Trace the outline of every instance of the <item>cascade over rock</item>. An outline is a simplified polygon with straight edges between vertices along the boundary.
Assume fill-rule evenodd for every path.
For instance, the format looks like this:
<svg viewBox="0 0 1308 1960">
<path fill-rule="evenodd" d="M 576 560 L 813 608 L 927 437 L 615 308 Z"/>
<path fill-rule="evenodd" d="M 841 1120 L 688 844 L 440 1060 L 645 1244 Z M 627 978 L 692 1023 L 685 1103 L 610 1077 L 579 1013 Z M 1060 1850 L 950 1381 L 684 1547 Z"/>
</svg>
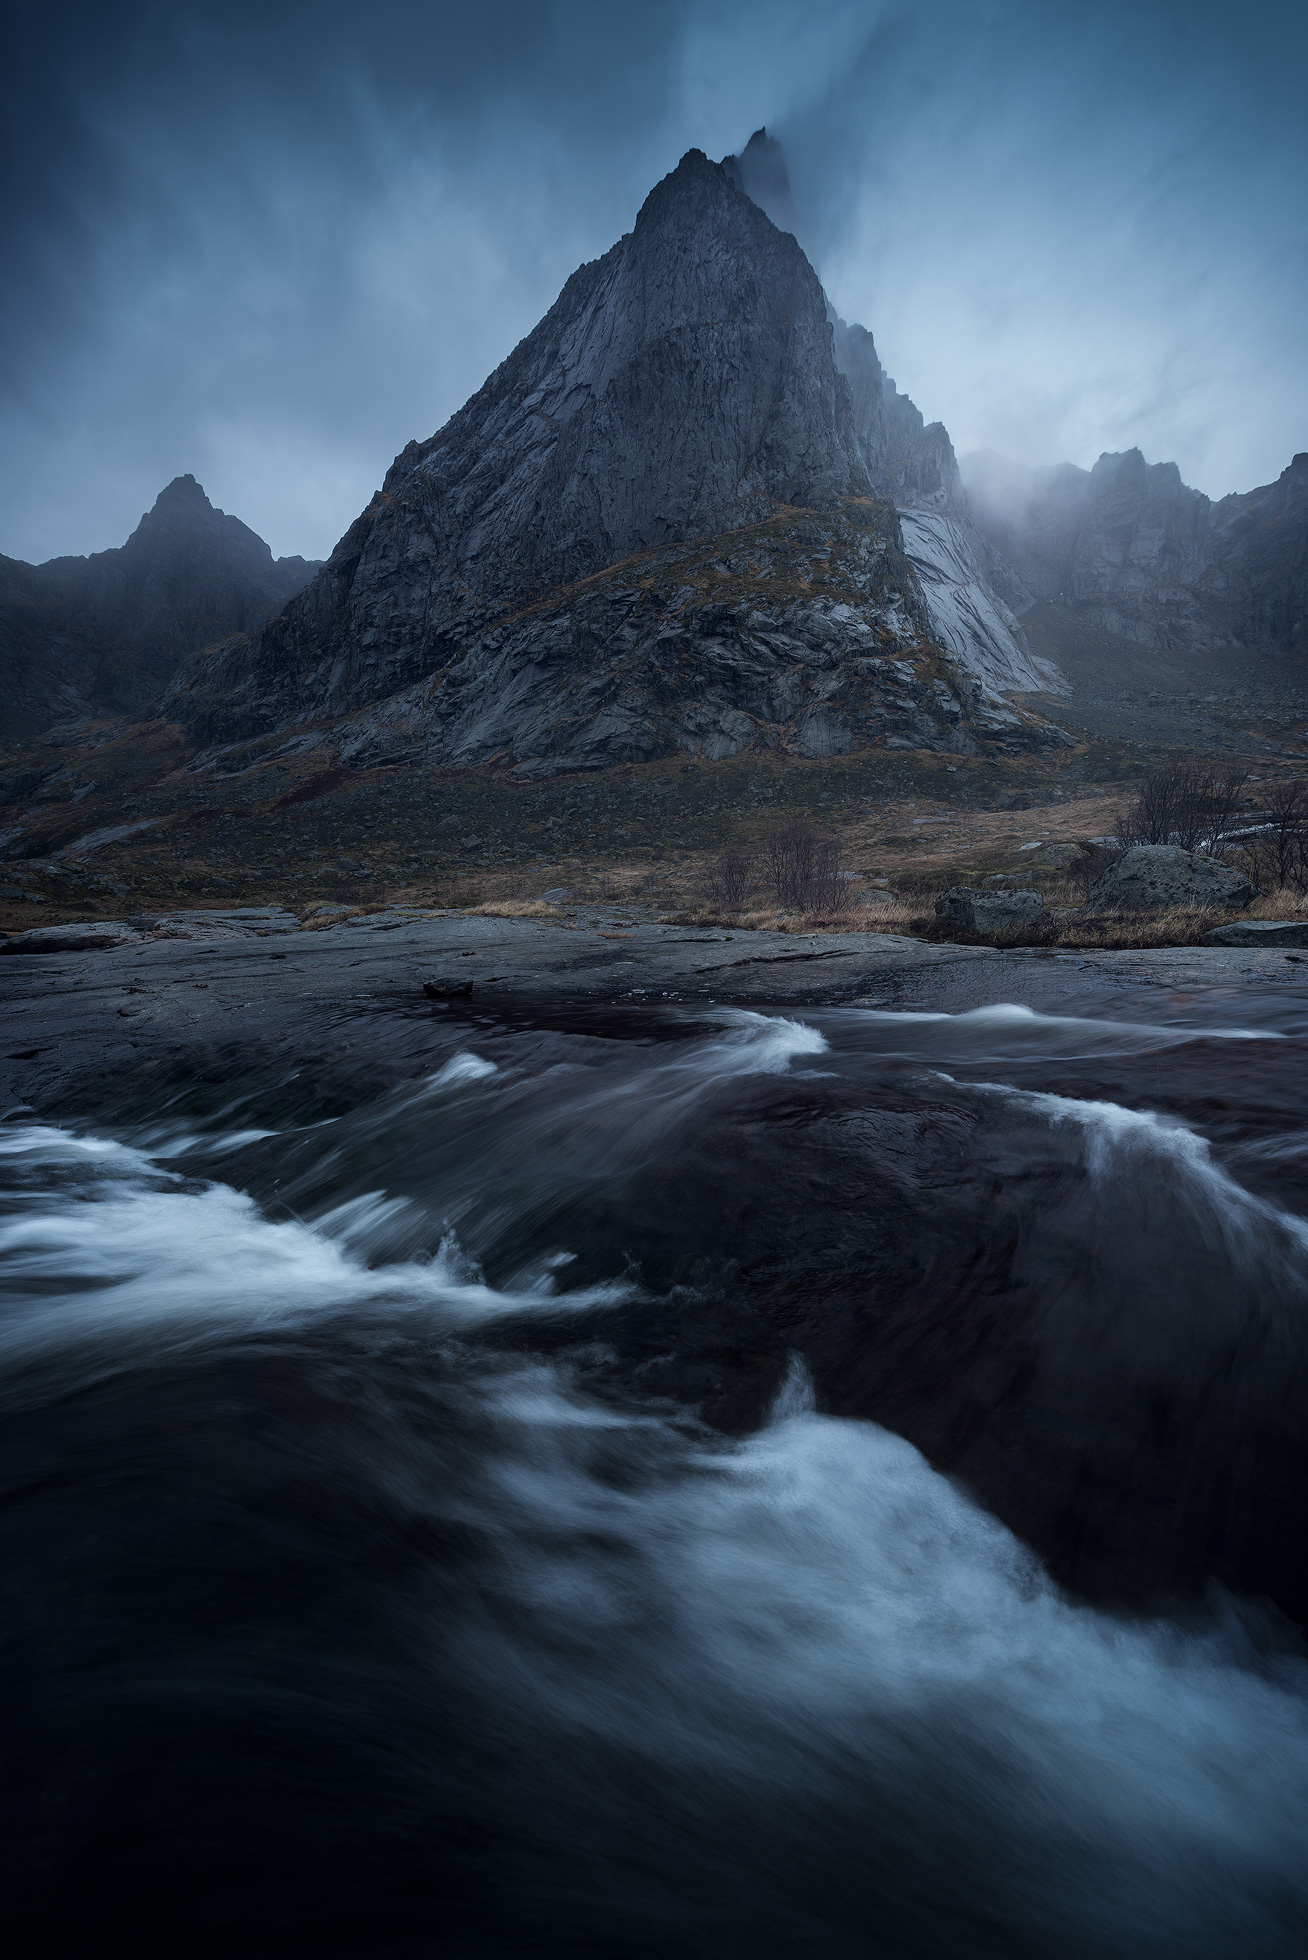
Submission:
<svg viewBox="0 0 1308 1960">
<path fill-rule="evenodd" d="M 123 546 L 85 557 L 59 557 L 37 566 L 0 556 L 0 721 L 9 737 L 35 733 L 57 720 L 130 713 L 149 706 L 186 655 L 257 625 L 311 578 L 318 565 L 295 556 L 274 561 L 269 546 L 240 520 L 214 508 L 192 475 L 172 480 Z"/>
</svg>

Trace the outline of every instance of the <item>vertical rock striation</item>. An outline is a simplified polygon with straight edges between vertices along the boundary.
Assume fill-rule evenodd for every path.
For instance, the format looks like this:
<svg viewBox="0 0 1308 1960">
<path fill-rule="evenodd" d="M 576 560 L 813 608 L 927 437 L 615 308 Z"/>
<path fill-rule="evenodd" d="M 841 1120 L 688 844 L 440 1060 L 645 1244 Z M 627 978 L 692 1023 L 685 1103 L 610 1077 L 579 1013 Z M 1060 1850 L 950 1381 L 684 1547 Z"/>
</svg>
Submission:
<svg viewBox="0 0 1308 1960">
<path fill-rule="evenodd" d="M 982 538 L 973 522 L 950 437 L 942 423 L 929 423 L 883 368 L 871 333 L 859 324 L 848 324 L 829 307 L 836 363 L 849 382 L 858 451 L 876 494 L 893 499 L 899 512 L 905 549 L 918 574 L 933 634 L 963 668 L 992 691 L 1065 691 L 1061 674 L 1033 652 L 1011 603 L 1028 604 L 1029 596 L 994 547 Z M 741 155 L 725 163 L 747 194 L 781 227 L 799 234 L 800 224 L 780 145 L 759 129 Z"/>
</svg>

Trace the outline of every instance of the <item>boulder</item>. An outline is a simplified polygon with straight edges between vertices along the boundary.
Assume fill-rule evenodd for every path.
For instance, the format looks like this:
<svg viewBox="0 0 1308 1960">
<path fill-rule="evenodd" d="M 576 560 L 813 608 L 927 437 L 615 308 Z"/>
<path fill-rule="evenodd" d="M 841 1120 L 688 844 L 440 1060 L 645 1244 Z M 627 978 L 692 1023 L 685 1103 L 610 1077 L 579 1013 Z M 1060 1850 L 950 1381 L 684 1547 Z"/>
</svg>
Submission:
<svg viewBox="0 0 1308 1960">
<path fill-rule="evenodd" d="M 994 931 L 1013 926 L 1028 925 L 1045 914 L 1043 896 L 1035 891 L 983 891 L 962 887 L 951 887 L 935 899 L 935 914 L 953 925 L 976 932 Z"/>
<path fill-rule="evenodd" d="M 0 950 L 7 954 L 24 953 L 38 954 L 111 949 L 122 945 L 139 943 L 143 935 L 122 922 L 96 922 L 31 928 L 8 939 Z"/>
<path fill-rule="evenodd" d="M 1258 889 L 1246 875 L 1217 859 L 1169 845 L 1139 845 L 1124 852 L 1098 879 L 1086 897 L 1090 908 L 1124 910 L 1212 907 L 1236 909 L 1247 905 Z"/>
<path fill-rule="evenodd" d="M 463 998 L 471 995 L 473 991 L 473 982 L 469 979 L 445 976 L 439 976 L 422 981 L 422 990 L 425 996 L 431 999 Z"/>
<path fill-rule="evenodd" d="M 1066 871 L 1085 859 L 1087 854 L 1084 846 L 1077 843 L 1062 842 L 1058 843 L 1041 843 L 1031 854 L 1033 861 L 1037 866 Z"/>
<path fill-rule="evenodd" d="M 1308 948 L 1308 920 L 1284 920 L 1276 921 L 1248 920 L 1216 928 L 1204 935 L 1204 943 L 1216 946 L 1241 947 L 1281 947 Z"/>
</svg>

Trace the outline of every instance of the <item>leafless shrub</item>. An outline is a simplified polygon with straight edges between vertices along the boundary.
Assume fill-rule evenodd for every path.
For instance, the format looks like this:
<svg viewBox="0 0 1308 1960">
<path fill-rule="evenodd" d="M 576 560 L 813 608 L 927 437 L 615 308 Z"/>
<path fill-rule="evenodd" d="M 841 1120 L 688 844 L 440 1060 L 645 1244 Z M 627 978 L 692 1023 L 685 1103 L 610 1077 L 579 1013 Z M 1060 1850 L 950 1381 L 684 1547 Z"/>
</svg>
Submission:
<svg viewBox="0 0 1308 1960">
<path fill-rule="evenodd" d="M 1273 783 L 1265 799 L 1265 813 L 1260 817 L 1258 831 L 1245 845 L 1246 858 L 1257 873 L 1256 882 L 1267 888 L 1289 889 L 1302 896 L 1308 893 L 1308 783 L 1300 779 L 1288 779 Z"/>
<path fill-rule="evenodd" d="M 754 886 L 754 860 L 751 852 L 742 845 L 729 846 L 722 852 L 706 879 L 706 893 L 711 904 L 725 911 L 736 912 L 743 908 Z"/>
<path fill-rule="evenodd" d="M 1267 818 L 1259 839 L 1262 875 L 1258 883 L 1285 888 L 1301 895 L 1308 891 L 1308 783 L 1295 777 L 1285 782 L 1275 782 L 1267 795 Z"/>
<path fill-rule="evenodd" d="M 1174 844 L 1187 851 L 1220 848 L 1222 838 L 1232 825 L 1244 788 L 1244 773 L 1233 767 L 1222 770 L 1198 764 L 1183 764 L 1151 772 L 1143 781 L 1133 803 L 1117 823 L 1117 837 L 1122 850 L 1143 844 Z"/>
<path fill-rule="evenodd" d="M 823 838 L 812 824 L 799 818 L 777 827 L 768 837 L 766 847 L 768 870 L 778 905 L 808 913 L 844 913 L 853 903 L 848 882 L 841 874 L 841 846 L 836 839 Z"/>
</svg>

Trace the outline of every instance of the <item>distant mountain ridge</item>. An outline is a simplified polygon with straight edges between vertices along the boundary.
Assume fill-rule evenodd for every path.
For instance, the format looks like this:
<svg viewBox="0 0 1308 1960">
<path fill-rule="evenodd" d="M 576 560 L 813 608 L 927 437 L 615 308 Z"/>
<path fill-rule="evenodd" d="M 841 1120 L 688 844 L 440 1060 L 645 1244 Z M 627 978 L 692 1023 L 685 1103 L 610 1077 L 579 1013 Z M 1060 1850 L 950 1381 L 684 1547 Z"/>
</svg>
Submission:
<svg viewBox="0 0 1308 1960">
<path fill-rule="evenodd" d="M 193 476 L 184 474 L 167 485 L 124 545 L 85 557 L 58 557 L 37 566 L 0 556 L 0 724 L 8 738 L 35 733 L 59 720 L 141 712 L 155 701 L 185 657 L 236 632 L 253 630 L 312 579 L 320 563 L 293 556 L 274 560 L 267 544 L 238 519 L 214 508 Z"/>
<path fill-rule="evenodd" d="M 1308 453 L 1298 453 L 1274 483 L 1215 501 L 1184 484 L 1176 463 L 1148 464 L 1138 448 L 1102 455 L 1090 471 L 1068 464 L 1033 470 L 985 452 L 964 460 L 971 507 L 984 536 L 1011 565 L 1033 599 L 1057 604 L 1107 633 L 1160 651 L 1199 652 L 1245 647 L 1308 654 Z"/>
</svg>

